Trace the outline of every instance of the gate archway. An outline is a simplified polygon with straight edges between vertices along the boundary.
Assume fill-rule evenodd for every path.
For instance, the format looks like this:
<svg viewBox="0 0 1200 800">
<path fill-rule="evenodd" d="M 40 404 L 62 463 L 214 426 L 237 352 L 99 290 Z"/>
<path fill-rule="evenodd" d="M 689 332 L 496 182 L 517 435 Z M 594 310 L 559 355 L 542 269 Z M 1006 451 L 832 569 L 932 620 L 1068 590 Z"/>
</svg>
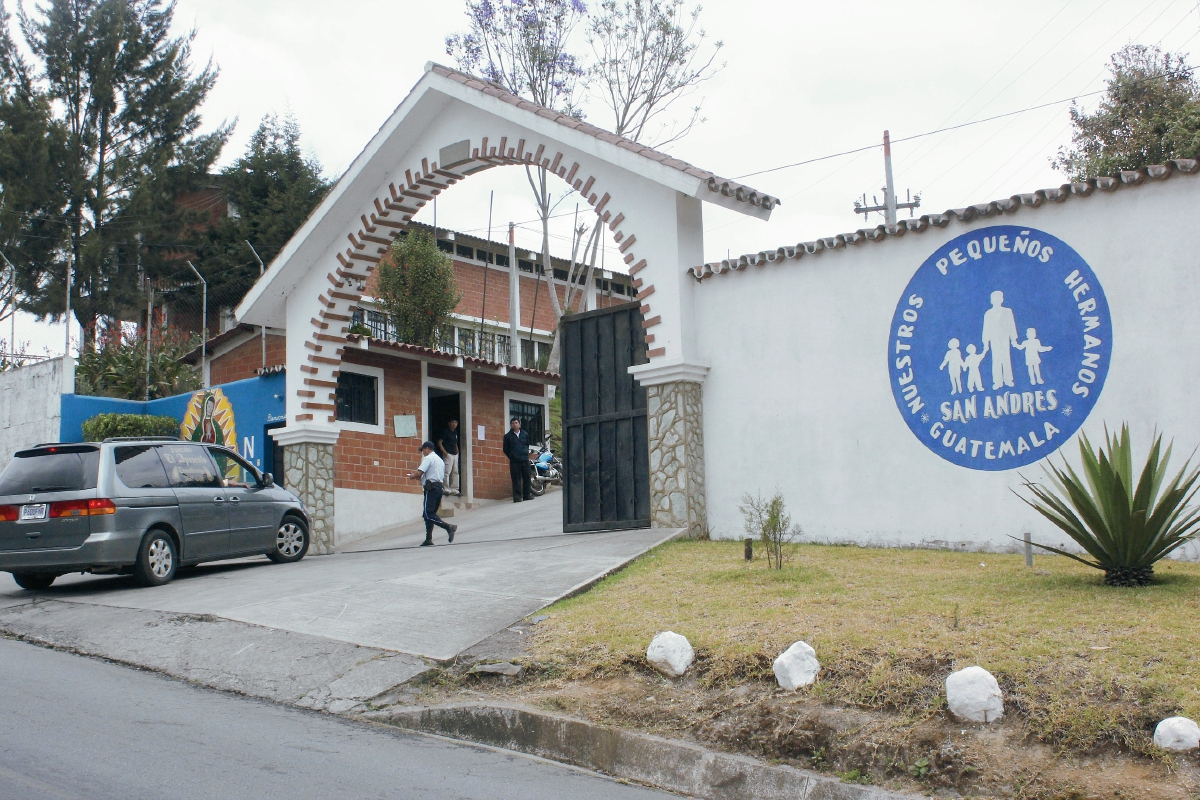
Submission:
<svg viewBox="0 0 1200 800">
<path fill-rule="evenodd" d="M 637 376 L 639 381 L 694 380 L 698 369 L 691 329 L 693 279 L 684 270 L 703 261 L 701 201 L 712 202 L 765 220 L 778 200 L 588 124 L 515 97 L 498 85 L 431 63 L 426 72 L 236 309 L 239 321 L 287 329 L 287 425 L 274 435 L 285 448 L 285 476 L 302 484 L 316 516 L 329 518 L 313 527 L 317 552 L 332 542 L 332 445 L 337 439 L 335 391 L 353 308 L 360 302 L 370 274 L 393 239 L 435 195 L 483 170 L 506 165 L 534 165 L 546 168 L 579 192 L 609 229 L 633 277 L 643 318 L 646 365 L 658 371 Z"/>
</svg>

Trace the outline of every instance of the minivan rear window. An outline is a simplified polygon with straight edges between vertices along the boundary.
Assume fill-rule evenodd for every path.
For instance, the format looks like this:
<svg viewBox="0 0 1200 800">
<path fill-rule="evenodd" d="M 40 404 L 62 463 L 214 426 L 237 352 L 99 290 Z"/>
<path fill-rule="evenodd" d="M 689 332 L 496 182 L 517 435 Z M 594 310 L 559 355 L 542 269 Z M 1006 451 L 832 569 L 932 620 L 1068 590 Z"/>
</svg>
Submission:
<svg viewBox="0 0 1200 800">
<path fill-rule="evenodd" d="M 13 459 L 0 475 L 0 495 L 29 494 L 60 491 L 78 491 L 96 488 L 99 460 L 99 450 L 93 447 L 79 446 L 60 446 L 51 448 L 40 448 L 17 452 Z"/>
</svg>

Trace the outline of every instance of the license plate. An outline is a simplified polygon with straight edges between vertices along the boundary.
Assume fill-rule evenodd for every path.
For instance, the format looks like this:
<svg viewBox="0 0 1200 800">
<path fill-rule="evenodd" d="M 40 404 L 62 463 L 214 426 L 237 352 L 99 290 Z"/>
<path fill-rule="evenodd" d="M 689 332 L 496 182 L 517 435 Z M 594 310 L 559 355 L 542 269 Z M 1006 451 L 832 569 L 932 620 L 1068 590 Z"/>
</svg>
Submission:
<svg viewBox="0 0 1200 800">
<path fill-rule="evenodd" d="M 48 506 L 44 503 L 40 504 L 33 504 L 25 505 L 21 507 L 20 519 L 23 521 L 28 520 L 41 520 L 46 519 Z"/>
</svg>

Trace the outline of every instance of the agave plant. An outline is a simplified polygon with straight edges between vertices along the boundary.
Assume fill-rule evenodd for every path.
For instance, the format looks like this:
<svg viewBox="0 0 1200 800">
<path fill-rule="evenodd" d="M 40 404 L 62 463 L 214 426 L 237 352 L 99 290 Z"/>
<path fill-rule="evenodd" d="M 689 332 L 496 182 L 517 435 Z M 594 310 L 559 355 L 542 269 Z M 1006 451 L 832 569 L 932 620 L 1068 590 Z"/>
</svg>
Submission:
<svg viewBox="0 0 1200 800">
<path fill-rule="evenodd" d="M 1046 465 L 1056 492 L 1025 479 L 1024 486 L 1032 492 L 1034 499 L 1021 498 L 1072 538 L 1092 559 L 1042 544 L 1035 546 L 1070 558 L 1105 572 L 1105 584 L 1116 586 L 1143 586 L 1151 583 L 1154 564 L 1200 534 L 1200 509 L 1190 507 L 1200 468 L 1191 469 L 1191 458 L 1173 478 L 1166 482 L 1171 446 L 1162 451 L 1162 435 L 1156 436 L 1135 487 L 1128 425 L 1123 425 L 1119 434 L 1105 433 L 1107 449 L 1097 452 L 1084 434 L 1079 435 L 1083 480 L 1064 459 L 1063 470 L 1051 464 Z"/>
</svg>

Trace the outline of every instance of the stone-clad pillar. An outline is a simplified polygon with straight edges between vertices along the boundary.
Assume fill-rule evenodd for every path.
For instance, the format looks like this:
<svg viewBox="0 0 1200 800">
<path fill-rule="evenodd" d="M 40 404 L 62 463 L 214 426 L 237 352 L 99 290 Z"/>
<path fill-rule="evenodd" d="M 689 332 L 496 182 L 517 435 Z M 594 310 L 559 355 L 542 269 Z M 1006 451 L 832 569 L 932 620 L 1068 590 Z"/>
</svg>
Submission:
<svg viewBox="0 0 1200 800">
<path fill-rule="evenodd" d="M 647 404 L 650 458 L 651 518 L 653 527 L 674 528 L 686 527 L 693 536 L 702 533 L 706 525 L 706 497 L 704 477 L 702 414 L 702 385 L 691 380 L 647 386 Z"/>
<path fill-rule="evenodd" d="M 704 534 L 707 526 L 704 450 L 703 445 L 703 381 L 707 374 L 707 366 L 679 362 L 665 365 L 643 365 L 631 368 L 630 372 L 647 389 L 647 419 L 648 423 L 651 519 L 652 527 L 686 528 L 692 536 Z"/>
<path fill-rule="evenodd" d="M 334 462 L 334 446 L 338 434 L 338 430 L 294 428 L 290 427 L 272 431 L 273 436 L 284 448 L 284 459 L 282 485 L 301 500 L 311 520 L 309 553 L 317 555 L 333 554 L 336 542 L 334 492 L 335 467 Z"/>
</svg>

